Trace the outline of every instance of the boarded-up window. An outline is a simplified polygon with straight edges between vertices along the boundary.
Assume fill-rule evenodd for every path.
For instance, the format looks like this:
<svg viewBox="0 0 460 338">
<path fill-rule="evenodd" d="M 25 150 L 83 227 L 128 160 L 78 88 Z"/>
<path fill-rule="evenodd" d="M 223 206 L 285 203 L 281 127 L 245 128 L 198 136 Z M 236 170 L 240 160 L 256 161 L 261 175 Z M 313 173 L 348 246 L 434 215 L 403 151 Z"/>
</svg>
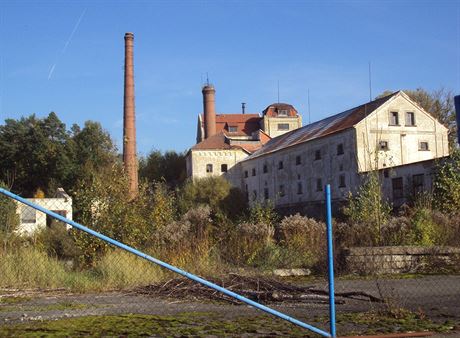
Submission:
<svg viewBox="0 0 460 338">
<path fill-rule="evenodd" d="M 399 178 L 393 178 L 392 181 L 393 199 L 394 200 L 398 199 L 403 198 L 403 178 L 401 177 L 397 177 Z"/>
<path fill-rule="evenodd" d="M 389 124 L 395 126 L 399 125 L 399 116 L 398 112 L 390 112 L 390 119 Z"/>
<path fill-rule="evenodd" d="M 415 197 L 418 194 L 423 192 L 424 190 L 424 174 L 416 174 L 418 175 L 413 175 L 412 182 L 413 180 L 413 193 Z"/>
<path fill-rule="evenodd" d="M 27 206 L 24 205 L 22 209 L 21 216 L 21 223 L 35 223 L 36 221 L 36 211 L 34 208 Z"/>
<path fill-rule="evenodd" d="M 406 120 L 405 125 L 408 126 L 415 126 L 415 116 L 414 112 L 406 112 Z"/>
<path fill-rule="evenodd" d="M 277 125 L 278 129 L 279 130 L 289 130 L 289 124 L 287 123 L 280 123 Z"/>
</svg>

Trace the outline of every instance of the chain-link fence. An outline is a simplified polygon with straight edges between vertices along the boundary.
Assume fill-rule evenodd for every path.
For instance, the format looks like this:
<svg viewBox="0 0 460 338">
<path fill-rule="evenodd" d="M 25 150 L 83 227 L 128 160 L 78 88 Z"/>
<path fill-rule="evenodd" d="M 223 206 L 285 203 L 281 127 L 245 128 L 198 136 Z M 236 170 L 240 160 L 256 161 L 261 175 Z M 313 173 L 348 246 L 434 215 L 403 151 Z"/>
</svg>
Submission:
<svg viewBox="0 0 460 338">
<path fill-rule="evenodd" d="M 120 249 L 109 246 L 88 234 L 75 230 L 49 216 L 26 205 L 2 197 L 0 205 L 3 228 L 0 267 L 0 335 L 21 335 L 25 332 L 52 332 L 70 335 L 197 336 L 268 336 L 272 335 L 301 336 L 312 333 L 248 307 L 234 298 L 182 277 Z M 329 327 L 329 302 L 327 276 L 326 240 L 324 223 L 296 215 L 282 220 L 276 229 L 260 231 L 255 224 L 242 224 L 238 232 L 241 246 L 234 245 L 224 250 L 225 244 L 239 240 L 229 232 L 218 241 L 207 241 L 208 233 L 197 226 L 202 209 L 185 219 L 190 223 L 185 231 L 183 223 L 170 226 L 168 238 L 182 238 L 198 232 L 190 241 L 196 241 L 193 246 L 178 246 L 174 240 L 161 242 L 167 251 L 147 246 L 146 253 L 207 278 L 211 282 L 327 331 Z M 342 247 L 337 244 L 335 262 L 337 274 L 335 283 L 338 329 L 339 335 L 384 332 L 429 331 L 447 331 L 459 324 L 460 284 L 459 266 L 460 248 L 453 246 Z M 66 218 L 72 218 L 72 199 L 64 193 L 52 199 L 35 199 L 31 201 Z M 95 215 L 105 212 L 105 206 L 96 203 L 92 211 Z M 256 240 L 268 235 L 274 239 L 262 245 Z M 111 235 L 116 238 L 119 234 L 115 228 Z M 19 224 L 12 233 L 13 223 Z"/>
</svg>

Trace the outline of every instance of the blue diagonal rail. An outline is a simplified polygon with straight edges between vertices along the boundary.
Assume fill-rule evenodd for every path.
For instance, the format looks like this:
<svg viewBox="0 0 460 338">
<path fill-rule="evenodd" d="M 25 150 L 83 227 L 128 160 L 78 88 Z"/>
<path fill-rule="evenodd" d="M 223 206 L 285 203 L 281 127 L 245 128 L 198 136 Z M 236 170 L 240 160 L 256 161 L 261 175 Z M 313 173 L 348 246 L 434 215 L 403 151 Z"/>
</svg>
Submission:
<svg viewBox="0 0 460 338">
<path fill-rule="evenodd" d="M 187 278 L 211 288 L 265 312 L 304 328 L 316 333 L 324 337 L 334 337 L 327 332 L 280 312 L 256 302 L 195 275 L 164 262 L 122 243 L 62 216 L 44 208 L 4 189 L 0 187 L 0 193 L 29 206 L 65 223 L 70 225 L 75 228 L 87 233 L 113 245 L 158 265 Z"/>
</svg>

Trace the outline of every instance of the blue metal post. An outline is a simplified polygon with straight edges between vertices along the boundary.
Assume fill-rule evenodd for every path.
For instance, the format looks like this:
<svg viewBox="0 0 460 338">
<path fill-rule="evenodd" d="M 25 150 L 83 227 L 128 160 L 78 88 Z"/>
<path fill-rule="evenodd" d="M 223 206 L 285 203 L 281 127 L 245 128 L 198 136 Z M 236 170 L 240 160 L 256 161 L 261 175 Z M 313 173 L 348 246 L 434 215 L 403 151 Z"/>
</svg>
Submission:
<svg viewBox="0 0 460 338">
<path fill-rule="evenodd" d="M 329 291 L 329 301 L 330 323 L 330 332 L 332 337 L 336 337 L 336 332 L 335 309 L 335 301 L 334 274 L 334 267 L 333 244 L 332 223 L 331 190 L 329 183 L 326 187 L 326 216 L 327 238 L 328 264 Z"/>
<path fill-rule="evenodd" d="M 208 281 L 178 268 L 148 255 L 113 239 L 88 228 L 82 225 L 44 208 L 8 191 L 4 189 L 0 188 L 0 193 L 40 211 L 91 235 L 138 256 L 167 269 L 194 281 L 216 290 L 229 296 L 245 303 L 265 312 L 280 318 L 325 337 L 331 337 L 330 334 L 304 322 L 298 320 L 285 314 L 253 301 L 247 298 Z"/>
</svg>

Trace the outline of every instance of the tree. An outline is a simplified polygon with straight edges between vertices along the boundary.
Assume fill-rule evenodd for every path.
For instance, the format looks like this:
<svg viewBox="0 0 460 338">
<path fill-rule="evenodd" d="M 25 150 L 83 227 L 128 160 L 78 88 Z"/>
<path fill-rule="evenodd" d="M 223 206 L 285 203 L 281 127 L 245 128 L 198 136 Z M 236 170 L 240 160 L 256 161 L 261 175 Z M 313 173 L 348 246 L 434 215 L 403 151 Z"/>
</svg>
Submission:
<svg viewBox="0 0 460 338">
<path fill-rule="evenodd" d="M 437 167 L 434 179 L 434 195 L 435 193 L 434 203 L 435 207 L 442 212 L 445 212 L 455 214 L 460 212 L 460 150 L 455 149 L 449 158 L 441 161 Z"/>
<path fill-rule="evenodd" d="M 26 118 L 23 117 L 19 120 L 7 119 L 4 125 L 0 126 L 0 151 L 2 155 L 0 159 L 1 179 L 5 181 L 13 179 L 12 187 L 15 191 L 30 197 L 39 187 L 48 193 L 52 193 L 58 186 L 68 178 L 71 170 L 71 155 L 67 146 L 69 136 L 66 131 L 65 124 L 61 122 L 55 113 L 51 112 L 46 118 L 39 119 L 32 115 Z"/>
<path fill-rule="evenodd" d="M 382 245 L 382 229 L 389 219 L 391 208 L 389 204 L 384 200 L 381 188 L 378 171 L 372 171 L 363 177 L 363 182 L 354 196 L 350 191 L 348 201 L 348 205 L 343 209 L 344 213 L 352 224 L 359 224 L 364 225 L 370 229 L 373 236 L 372 240 L 374 245 Z"/>
<path fill-rule="evenodd" d="M 140 160 L 139 173 L 140 178 L 145 178 L 149 182 L 161 181 L 163 180 L 172 188 L 176 188 L 184 182 L 186 177 L 186 168 L 185 153 L 178 153 L 174 151 L 166 151 L 163 155 L 162 151 L 154 150 L 147 157 Z"/>
</svg>

